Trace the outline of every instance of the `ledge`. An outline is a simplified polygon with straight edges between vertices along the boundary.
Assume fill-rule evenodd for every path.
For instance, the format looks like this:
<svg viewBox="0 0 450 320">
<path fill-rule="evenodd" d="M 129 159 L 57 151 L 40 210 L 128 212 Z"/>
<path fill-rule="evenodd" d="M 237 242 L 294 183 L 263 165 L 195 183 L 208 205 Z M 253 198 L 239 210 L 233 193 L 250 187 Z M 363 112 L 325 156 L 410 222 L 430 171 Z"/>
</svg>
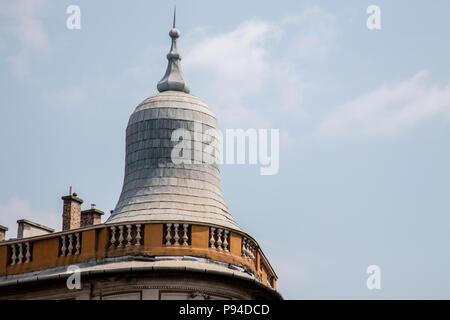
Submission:
<svg viewBox="0 0 450 320">
<path fill-rule="evenodd" d="M 93 261 L 80 266 L 81 277 L 86 276 L 105 275 L 119 273 L 148 272 L 183 271 L 230 277 L 252 282 L 261 287 L 273 293 L 281 299 L 283 298 L 280 293 L 274 289 L 265 285 L 260 281 L 254 277 L 242 271 L 234 270 L 211 260 L 193 257 L 174 257 L 174 259 L 165 259 L 168 257 L 156 257 L 147 261 L 136 260 L 135 257 L 129 256 L 128 257 L 114 258 L 110 258 L 95 262 Z M 52 270 L 43 270 L 37 273 L 22 274 L 20 278 L 3 280 L 0 276 L 0 287 L 12 286 L 24 283 L 29 283 L 39 281 L 45 281 L 63 279 L 68 278 L 65 267 L 59 267 Z M 190 266 L 178 266 L 179 262 L 191 261 Z M 130 266 L 124 267 L 120 266 L 127 263 Z M 42 272 L 52 272 L 49 274 L 39 274 Z"/>
<path fill-rule="evenodd" d="M 137 261 L 149 261 L 153 259 L 160 261 L 179 261 L 181 257 L 185 266 L 178 266 L 179 270 L 187 271 L 189 263 L 195 261 L 199 258 L 205 258 L 223 265 L 240 272 L 246 272 L 259 279 L 263 283 L 270 282 L 270 286 L 275 287 L 277 276 L 256 241 L 246 233 L 214 225 L 191 223 L 184 221 L 166 221 L 159 223 L 144 221 L 137 221 L 124 223 L 102 224 L 28 238 L 9 240 L 0 243 L 0 282 L 15 275 L 19 276 L 71 265 L 92 262 L 98 264 L 105 259 L 113 259 L 118 262 L 124 257 L 131 256 Z M 104 272 L 118 272 L 115 267 L 113 271 L 106 268 Z M 203 270 L 208 273 L 214 273 L 213 268 Z M 128 267 L 122 272 L 131 272 Z M 153 267 L 159 269 L 159 265 Z"/>
</svg>

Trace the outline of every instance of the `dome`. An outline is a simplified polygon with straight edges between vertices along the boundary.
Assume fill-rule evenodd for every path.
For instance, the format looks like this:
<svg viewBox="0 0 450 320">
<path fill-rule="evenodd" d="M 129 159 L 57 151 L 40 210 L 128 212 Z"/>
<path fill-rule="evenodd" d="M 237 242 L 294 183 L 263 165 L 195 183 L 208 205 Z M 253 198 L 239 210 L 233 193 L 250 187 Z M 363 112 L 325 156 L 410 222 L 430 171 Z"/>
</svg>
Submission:
<svg viewBox="0 0 450 320">
<path fill-rule="evenodd" d="M 123 189 L 116 207 L 106 223 L 147 220 L 168 221 L 186 221 L 213 224 L 237 230 L 241 230 L 230 214 L 225 204 L 220 185 L 220 172 L 217 164 L 203 162 L 196 164 L 175 164 L 171 158 L 172 149 L 178 142 L 172 140 L 172 133 L 177 129 L 183 128 L 194 137 L 194 130 L 199 127 L 205 132 L 212 129 L 217 130 L 217 120 L 206 104 L 202 102 L 195 96 L 179 91 L 165 91 L 148 98 L 138 105 L 129 120 L 126 132 L 126 163 Z M 204 150 L 205 143 L 201 142 L 202 147 L 200 151 L 203 158 L 211 155 Z"/>
<path fill-rule="evenodd" d="M 146 99 L 138 105 L 129 120 L 126 132 L 126 153 L 125 174 L 122 192 L 116 207 L 106 223 L 117 223 L 127 221 L 133 221 L 190 222 L 211 224 L 241 231 L 226 207 L 220 184 L 220 171 L 217 161 L 210 161 L 218 158 L 219 151 L 218 144 L 218 128 L 216 118 L 205 103 L 189 93 L 189 86 L 184 78 L 180 64 L 181 56 L 177 49 L 177 42 L 180 32 L 175 27 L 175 14 L 173 27 L 169 34 L 171 38 L 171 48 L 167 56 L 168 64 L 165 74 L 157 85 L 159 93 Z M 189 154 L 189 161 L 173 161 L 172 153 L 180 152 L 177 144 L 186 142 L 181 153 Z M 182 129 L 182 136 L 172 137 L 177 129 Z"/>
</svg>

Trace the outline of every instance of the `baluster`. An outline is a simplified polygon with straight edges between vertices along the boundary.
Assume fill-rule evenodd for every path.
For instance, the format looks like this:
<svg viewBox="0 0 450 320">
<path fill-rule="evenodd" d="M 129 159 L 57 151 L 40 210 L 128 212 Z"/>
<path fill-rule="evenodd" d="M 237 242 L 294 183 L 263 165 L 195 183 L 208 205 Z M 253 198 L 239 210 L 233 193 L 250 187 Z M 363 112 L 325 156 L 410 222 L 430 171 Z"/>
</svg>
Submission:
<svg viewBox="0 0 450 320">
<path fill-rule="evenodd" d="M 68 237 L 69 241 L 68 250 L 68 254 L 67 254 L 68 256 L 72 255 L 73 247 L 73 234 L 69 234 Z"/>
<path fill-rule="evenodd" d="M 267 285 L 272 288 L 272 282 L 271 284 L 272 280 L 270 276 L 268 276 L 267 279 Z"/>
<path fill-rule="evenodd" d="M 25 243 L 26 248 L 26 252 L 25 256 L 26 258 L 25 263 L 29 263 L 30 261 L 31 256 L 30 247 L 30 243 L 28 242 Z"/>
<path fill-rule="evenodd" d="M 141 236 L 140 231 L 141 233 L 141 224 L 137 224 L 136 227 L 136 242 L 135 246 L 140 246 L 140 242 Z"/>
<path fill-rule="evenodd" d="M 223 230 L 220 227 L 217 231 L 217 249 L 222 250 L 222 238 L 221 240 Z"/>
<path fill-rule="evenodd" d="M 123 228 L 124 226 L 122 225 L 120 226 L 119 227 L 119 237 L 118 241 L 119 241 L 118 247 L 122 247 L 123 245 L 123 239 L 124 241 L 123 232 Z"/>
<path fill-rule="evenodd" d="M 132 237 L 131 234 L 132 228 L 130 224 L 128 224 L 127 226 L 126 224 L 127 230 L 127 242 L 126 246 L 131 246 Z"/>
<path fill-rule="evenodd" d="M 180 238 L 178 234 L 178 230 L 179 224 L 174 224 L 174 241 L 175 239 L 174 245 L 179 245 L 179 240 Z"/>
<path fill-rule="evenodd" d="M 172 240 L 171 232 L 171 228 L 172 224 L 166 224 L 166 229 L 167 227 L 166 232 L 167 230 L 166 239 L 166 245 L 171 245 L 171 238 Z"/>
<path fill-rule="evenodd" d="M 188 245 L 188 224 L 183 224 L 183 238 L 182 236 L 183 241 L 183 245 Z"/>
<path fill-rule="evenodd" d="M 242 256 L 245 257 L 246 257 L 246 238 L 244 237 L 242 237 L 242 247 L 241 252 L 242 250 Z"/>
<path fill-rule="evenodd" d="M 210 241 L 210 247 L 212 248 L 216 248 L 215 245 L 215 239 L 214 237 L 215 229 L 216 228 L 212 227 L 210 229 L 211 236 Z"/>
<path fill-rule="evenodd" d="M 115 248 L 115 241 L 116 243 L 115 232 L 116 228 L 117 227 L 114 226 L 110 227 L 111 233 L 110 244 L 111 242 L 110 248 Z"/>
<path fill-rule="evenodd" d="M 80 234 L 79 232 L 75 234 L 76 240 L 76 244 L 75 248 L 76 250 L 75 254 L 77 255 L 80 254 L 80 250 L 81 246 L 80 241 Z"/>
<path fill-rule="evenodd" d="M 225 251 L 229 251 L 228 246 L 228 236 L 229 232 L 228 230 L 224 230 L 224 236 L 223 247 Z"/>
<path fill-rule="evenodd" d="M 258 277 L 259 281 L 262 281 L 262 264 L 260 261 L 260 268 L 258 273 Z"/>
<path fill-rule="evenodd" d="M 11 247 L 12 254 L 11 255 L 11 265 L 15 265 L 16 263 L 17 256 L 16 255 L 16 244 L 12 244 Z"/>
<path fill-rule="evenodd" d="M 65 256 L 66 254 L 66 235 L 62 235 L 61 238 L 61 256 Z"/>
<path fill-rule="evenodd" d="M 254 260 L 256 259 L 255 254 L 256 254 L 257 244 L 255 243 L 253 243 L 252 250 L 252 259 Z"/>
<path fill-rule="evenodd" d="M 19 243 L 18 246 L 19 247 L 18 262 L 17 264 L 22 264 L 23 256 L 23 250 L 22 243 Z"/>
</svg>

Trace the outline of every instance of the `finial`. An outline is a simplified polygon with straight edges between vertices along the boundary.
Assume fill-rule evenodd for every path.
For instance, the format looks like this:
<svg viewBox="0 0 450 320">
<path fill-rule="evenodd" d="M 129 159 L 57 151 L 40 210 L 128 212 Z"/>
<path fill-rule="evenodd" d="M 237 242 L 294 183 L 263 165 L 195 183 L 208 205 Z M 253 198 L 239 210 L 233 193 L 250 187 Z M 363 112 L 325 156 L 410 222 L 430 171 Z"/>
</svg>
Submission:
<svg viewBox="0 0 450 320">
<path fill-rule="evenodd" d="M 173 28 L 176 28 L 176 4 L 174 7 L 174 13 L 173 24 Z"/>
<path fill-rule="evenodd" d="M 169 35 L 172 40 L 171 48 L 169 53 L 167 54 L 168 64 L 165 75 L 158 83 L 157 88 L 159 92 L 167 91 L 171 90 L 176 91 L 181 91 L 187 93 L 191 92 L 189 86 L 187 82 L 184 78 L 181 68 L 180 62 L 182 57 L 181 56 L 177 49 L 177 39 L 180 35 L 180 31 L 176 27 L 176 6 L 174 7 L 173 28 L 170 30 Z"/>
</svg>

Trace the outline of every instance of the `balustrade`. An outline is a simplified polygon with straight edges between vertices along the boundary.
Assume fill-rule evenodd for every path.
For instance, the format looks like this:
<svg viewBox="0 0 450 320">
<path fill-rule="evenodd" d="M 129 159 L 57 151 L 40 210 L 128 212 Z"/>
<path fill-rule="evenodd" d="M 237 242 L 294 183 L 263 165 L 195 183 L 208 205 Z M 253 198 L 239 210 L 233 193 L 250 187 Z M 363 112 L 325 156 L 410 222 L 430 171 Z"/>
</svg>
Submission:
<svg viewBox="0 0 450 320">
<path fill-rule="evenodd" d="M 229 241 L 228 243 L 229 235 L 229 230 L 224 229 L 220 228 L 210 227 L 210 234 L 209 238 L 210 248 L 216 249 L 220 251 L 227 252 L 229 251 Z"/>
<path fill-rule="evenodd" d="M 109 249 L 117 248 L 121 248 L 133 246 L 141 246 L 142 233 L 141 224 L 124 224 L 126 225 L 113 226 L 109 227 L 110 234 L 109 241 Z"/>
<path fill-rule="evenodd" d="M 10 260 L 9 265 L 18 265 L 31 262 L 32 254 L 32 243 L 31 243 L 27 241 L 9 245 L 10 255 Z"/>
<path fill-rule="evenodd" d="M 247 258 L 253 261 L 255 260 L 255 255 L 256 243 L 245 237 L 242 237 L 242 246 L 241 253 L 244 258 Z"/>
<path fill-rule="evenodd" d="M 81 234 L 78 232 L 74 233 L 66 234 L 60 236 L 60 245 L 59 256 L 64 256 L 79 255 L 81 251 Z"/>
<path fill-rule="evenodd" d="M 186 246 L 190 245 L 191 237 L 191 224 L 181 224 L 175 223 L 173 224 L 169 223 L 165 225 L 165 235 L 163 240 L 165 240 L 164 244 L 168 246 L 172 245 L 177 246 L 179 245 Z"/>
<path fill-rule="evenodd" d="M 236 247 L 230 247 L 230 241 L 232 242 L 241 240 L 241 249 L 240 250 L 241 262 L 255 268 L 255 278 L 263 283 L 263 274 L 268 276 L 264 281 L 267 286 L 274 287 L 275 281 L 274 275 L 270 272 L 268 267 L 260 262 L 256 266 L 256 256 L 259 251 L 257 244 L 254 240 L 243 234 L 235 233 L 228 229 L 215 226 L 208 226 L 209 232 L 207 240 L 209 249 L 200 245 L 200 239 L 206 240 L 201 232 L 194 233 L 200 237 L 195 240 L 199 247 L 191 248 L 198 252 L 202 248 L 208 251 L 213 251 L 232 256 L 231 250 Z M 141 246 L 147 251 L 153 249 L 150 241 L 144 248 L 144 230 L 147 230 L 144 224 L 134 223 L 123 223 L 125 224 L 104 225 L 103 230 L 107 231 L 108 238 L 100 241 L 107 241 L 104 248 L 112 249 L 116 250 L 134 248 Z M 160 232 L 159 244 L 168 247 L 188 247 L 192 246 L 193 236 L 192 231 L 193 225 L 186 223 L 177 223 L 173 222 L 160 225 L 162 229 L 162 239 Z M 41 239 L 34 239 L 30 240 L 22 239 L 11 243 L 5 243 L 7 250 L 4 251 L 6 255 L 7 266 L 12 266 L 30 263 L 33 258 L 33 244 Z M 80 255 L 83 247 L 82 236 L 85 232 L 84 230 L 60 233 L 54 236 L 56 244 L 59 239 L 58 256 L 63 257 Z M 161 254 L 161 248 L 154 244 L 155 254 Z M 39 259 L 42 249 L 35 246 L 36 253 Z M 94 239 L 102 239 L 99 235 L 103 234 L 96 231 L 97 235 Z M 115 256 L 117 255 L 116 251 L 109 251 Z M 107 250 L 105 257 L 110 256 Z M 97 248 L 97 244 L 89 247 Z M 233 251 L 233 255 L 240 251 L 237 247 L 238 252 Z M 168 249 L 166 254 L 171 254 Z M 211 256 L 212 259 L 218 256 Z M 89 253 L 90 258 L 92 253 Z M 193 252 L 191 254 L 197 254 Z"/>
</svg>

